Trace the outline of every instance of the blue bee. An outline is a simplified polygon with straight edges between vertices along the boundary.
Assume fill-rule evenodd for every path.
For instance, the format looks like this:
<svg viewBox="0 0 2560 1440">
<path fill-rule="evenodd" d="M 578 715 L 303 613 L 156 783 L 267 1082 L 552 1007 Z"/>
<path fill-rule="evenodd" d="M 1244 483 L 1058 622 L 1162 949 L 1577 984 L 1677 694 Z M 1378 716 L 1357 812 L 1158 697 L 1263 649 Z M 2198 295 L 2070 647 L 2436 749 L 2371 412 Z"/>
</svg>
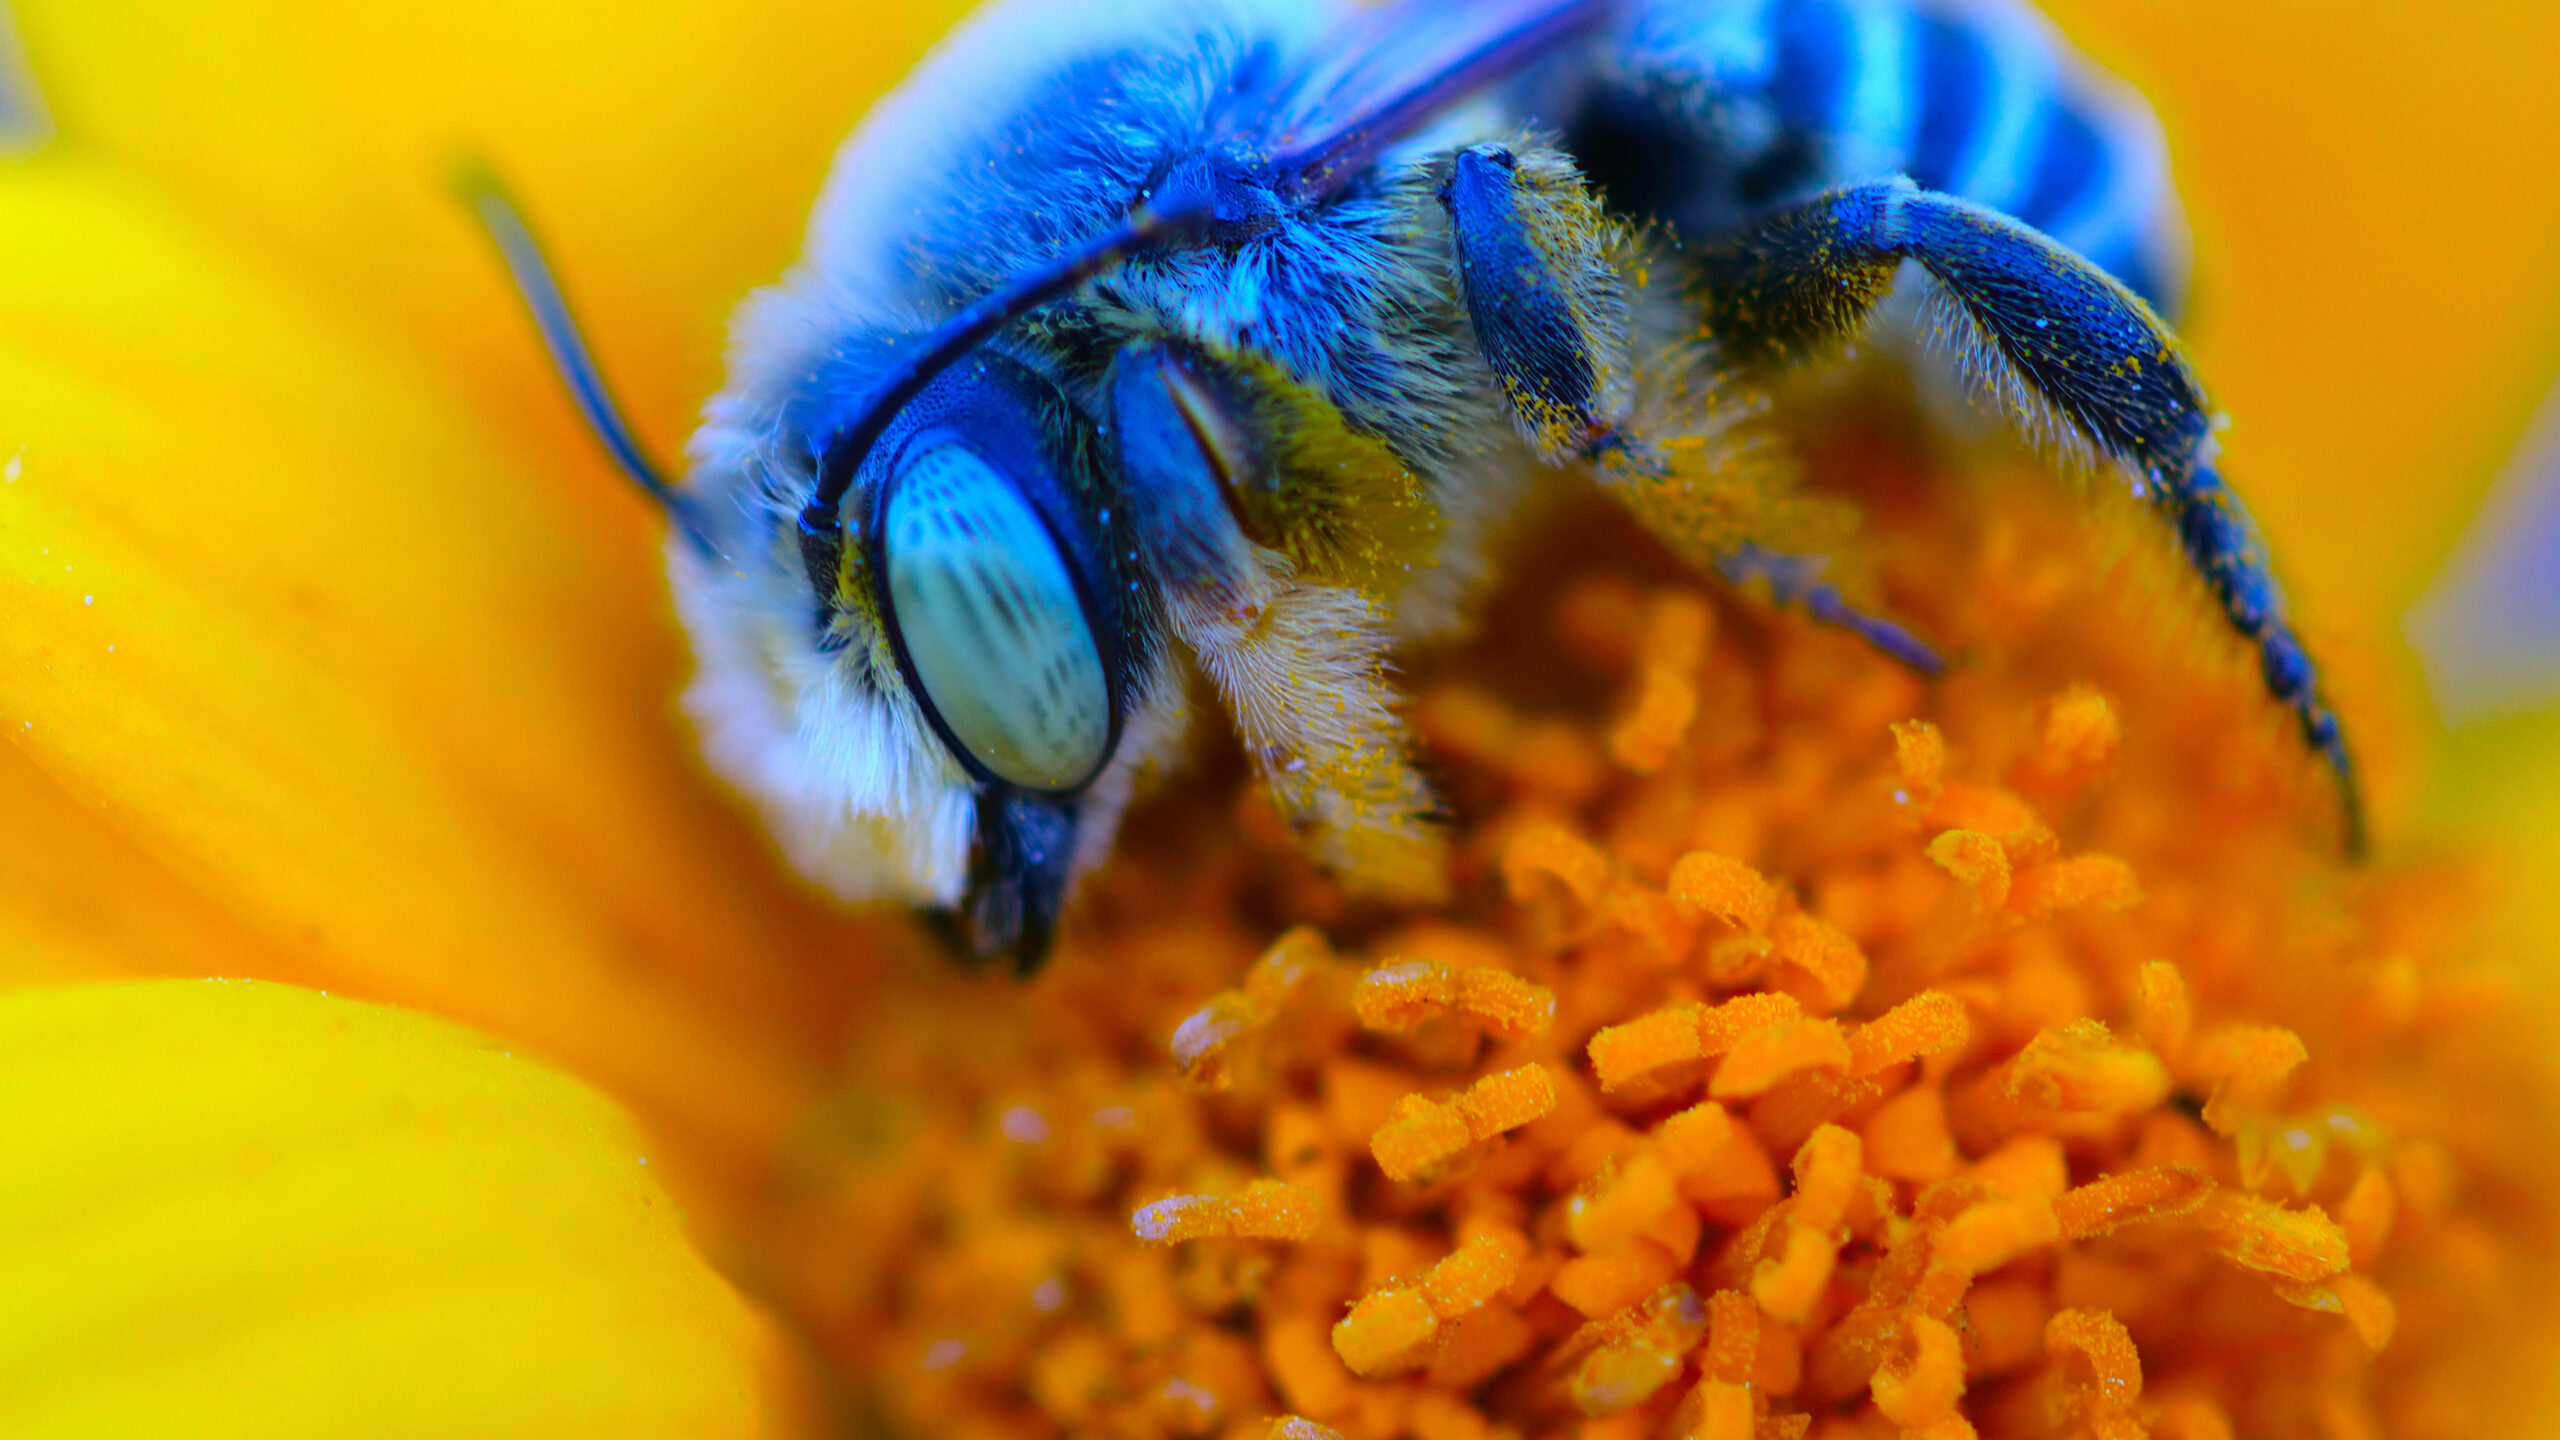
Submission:
<svg viewBox="0 0 2560 1440">
<path fill-rule="evenodd" d="M 2362 844 L 2352 763 L 2244 508 L 2214 468 L 2213 410 L 2167 326 L 2185 255 L 2156 125 L 2142 102 L 2068 52 L 2039 17 L 2005 0 L 1419 0 L 1373 9 L 1296 0 L 1133 0 L 1107 7 L 1019 0 L 979 13 L 876 109 L 838 157 L 800 269 L 741 312 L 729 386 L 710 406 L 681 486 L 662 477 L 618 420 L 522 221 L 491 186 L 476 195 L 579 402 L 620 463 L 674 520 L 673 587 L 701 664 L 689 697 L 715 765 L 761 805 L 794 863 L 846 899 L 897 898 L 945 912 L 969 953 L 1039 962 L 1077 878 L 1105 855 L 1132 791 L 1177 758 L 1194 674 L 1219 698 L 1308 853 L 1359 887 L 1426 898 L 1444 883 L 1429 788 L 1415 771 L 1386 662 L 1393 646 L 1457 622 L 1483 577 L 1487 535 L 1543 470 L 1584 471 L 1699 567 L 1751 578 L 1925 669 L 1937 660 L 1901 627 L 1856 612 L 1789 541 L 1796 505 L 1751 422 L 1770 378 L 1837 355 L 1881 313 L 1917 324 L 1945 365 L 2054 457 L 2116 473 L 2158 511 L 2343 789 L 2349 847 Z"/>
</svg>

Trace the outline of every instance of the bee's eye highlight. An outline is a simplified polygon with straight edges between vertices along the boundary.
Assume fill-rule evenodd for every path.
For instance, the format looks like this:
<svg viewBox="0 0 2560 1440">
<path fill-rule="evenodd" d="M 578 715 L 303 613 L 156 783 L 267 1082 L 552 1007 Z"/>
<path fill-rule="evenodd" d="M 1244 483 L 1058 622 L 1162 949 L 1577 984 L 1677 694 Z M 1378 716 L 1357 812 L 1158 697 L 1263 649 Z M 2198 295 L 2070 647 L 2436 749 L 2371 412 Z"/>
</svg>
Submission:
<svg viewBox="0 0 2560 1440">
<path fill-rule="evenodd" d="M 910 453 L 893 478 L 881 514 L 881 545 L 891 623 L 924 703 L 968 760 L 995 779 L 1027 790 L 1058 793 L 1086 785 L 1106 760 L 1111 741 L 1112 710 L 1103 654 L 1059 544 L 1019 490 L 987 460 L 955 440 Z"/>
</svg>

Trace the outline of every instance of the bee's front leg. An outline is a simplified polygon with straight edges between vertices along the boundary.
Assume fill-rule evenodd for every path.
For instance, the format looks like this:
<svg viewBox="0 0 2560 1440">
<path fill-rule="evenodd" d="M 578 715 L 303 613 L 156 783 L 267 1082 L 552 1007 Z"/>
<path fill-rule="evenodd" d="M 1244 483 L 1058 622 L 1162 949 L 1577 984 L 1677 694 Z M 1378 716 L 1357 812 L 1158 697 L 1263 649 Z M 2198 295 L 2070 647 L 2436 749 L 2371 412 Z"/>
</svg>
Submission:
<svg viewBox="0 0 2560 1440">
<path fill-rule="evenodd" d="M 1283 819 L 1318 863 L 1358 890 L 1407 898 L 1438 898 L 1446 889 L 1444 841 L 1430 821 L 1438 804 L 1413 766 L 1387 664 L 1387 606 L 1378 596 L 1322 563 L 1321 548 L 1298 532 L 1321 507 L 1307 495 L 1291 417 L 1308 411 L 1228 359 L 1181 342 L 1146 342 L 1120 352 L 1107 382 L 1130 531 L 1165 600 L 1168 622 L 1224 702 Z M 1257 518 L 1251 535 L 1239 512 Z"/>
</svg>

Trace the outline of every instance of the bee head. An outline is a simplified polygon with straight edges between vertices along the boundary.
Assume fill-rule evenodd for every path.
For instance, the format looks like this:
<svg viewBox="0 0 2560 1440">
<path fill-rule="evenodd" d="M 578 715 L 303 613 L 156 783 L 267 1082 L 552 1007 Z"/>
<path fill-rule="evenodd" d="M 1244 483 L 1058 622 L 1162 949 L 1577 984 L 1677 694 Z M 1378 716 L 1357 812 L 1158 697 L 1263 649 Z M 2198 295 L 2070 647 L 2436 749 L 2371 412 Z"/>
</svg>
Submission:
<svg viewBox="0 0 2560 1440">
<path fill-rule="evenodd" d="M 848 469 L 830 544 L 811 548 L 802 504 L 826 437 L 841 433 L 841 396 L 868 392 L 870 368 L 841 349 L 836 359 L 750 423 L 762 435 L 727 483 L 754 496 L 726 541 L 726 562 L 699 566 L 678 591 L 704 663 L 691 699 L 722 769 L 765 804 L 798 865 L 846 898 L 896 898 L 946 911 L 954 944 L 975 958 L 1010 956 L 1026 970 L 1044 956 L 1072 877 L 1106 845 L 1128 790 L 1131 728 L 1148 748 L 1170 726 L 1174 700 L 1160 679 L 1153 593 L 1112 503 L 1114 488 L 1092 423 L 1045 374 L 996 350 L 981 350 L 941 371 L 895 414 Z M 718 487 L 729 467 L 716 452 L 696 481 Z M 753 487 L 741 477 L 761 467 L 775 473 Z"/>
</svg>

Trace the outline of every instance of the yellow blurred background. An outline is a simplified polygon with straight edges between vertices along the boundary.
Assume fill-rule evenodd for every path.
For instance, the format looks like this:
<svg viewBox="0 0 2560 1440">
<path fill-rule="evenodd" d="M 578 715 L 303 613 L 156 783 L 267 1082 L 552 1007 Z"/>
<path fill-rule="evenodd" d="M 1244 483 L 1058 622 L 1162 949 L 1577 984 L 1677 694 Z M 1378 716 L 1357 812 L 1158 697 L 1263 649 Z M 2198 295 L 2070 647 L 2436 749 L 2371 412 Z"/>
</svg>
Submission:
<svg viewBox="0 0 2560 1440">
<path fill-rule="evenodd" d="M 120 177 L 207 248 L 414 366 L 456 411 L 537 463 L 530 476 L 583 531 L 574 545 L 512 510 L 487 562 L 515 566 L 555 552 L 613 624 L 591 631 L 631 650 L 601 659 L 596 712 L 646 720 L 561 733 L 625 746 L 595 769 L 643 769 L 692 752 L 669 708 L 687 666 L 663 596 L 657 520 L 628 494 L 567 407 L 482 239 L 442 184 L 458 157 L 487 157 L 531 206 L 610 374 L 651 447 L 672 456 L 721 377 L 725 324 L 740 296 L 789 265 L 829 155 L 871 101 L 964 7 L 774 0 L 470 1 L 359 8 L 306 0 L 14 0 L 16 28 L 57 133 L 51 154 Z M 2218 401 L 2233 415 L 2228 469 L 2263 518 L 2317 646 L 2339 657 L 2351 718 L 2422 731 L 2432 723 L 2402 621 L 2437 579 L 2560 372 L 2560 10 L 2542 0 L 2446 5 L 2410 0 L 2051 0 L 2046 7 L 2082 48 L 2146 92 L 2164 116 L 2197 240 L 2198 281 L 2187 331 Z M 614 804 L 546 812 L 514 835 L 523 798 L 495 784 L 471 796 L 512 844 L 573 855 L 563 874 L 622 885 L 591 934 L 567 923 L 565 981 L 436 945 L 448 935 L 548 935 L 553 914 L 492 885 L 487 910 L 415 936 L 382 919 L 395 959 L 373 978 L 392 995 L 550 1048 L 651 1116 L 720 1129 L 702 1097 L 738 1092 L 741 1135 L 789 1111 L 833 1042 L 826 1014 L 800 1015 L 812 932 L 775 876 L 714 873 L 694 911 L 661 915 L 650 872 L 619 873 Z M 2549 954 L 2539 936 L 2560 869 L 2560 710 L 2483 714 L 2437 737 L 2429 772 L 2386 777 L 2384 843 L 2416 850 L 2487 832 L 2508 857 L 2514 954 Z M 663 865 L 744 865 L 746 825 L 690 776 L 671 776 Z M 140 836 L 136 849 L 195 862 L 190 881 L 279 873 L 212 826 Z M 585 1001 L 660 960 L 687 982 L 656 1016 L 695 1050 Z M 325 984 L 358 943 L 316 927 L 282 977 Z M 750 1052 L 756 1024 L 699 1022 L 713 993 L 745 1016 L 790 1016 L 786 1041 Z M 255 922 L 304 943 L 291 907 L 262 892 Z M 365 510 L 366 496 L 315 491 L 300 499 L 313 513 Z M 474 869 L 436 899 L 451 910 L 479 902 Z M 409 859 L 404 831 L 382 847 L 386 867 Z M 310 624 L 380 621 L 350 606 Z M 138 363 L 138 393 L 162 378 Z"/>
</svg>

